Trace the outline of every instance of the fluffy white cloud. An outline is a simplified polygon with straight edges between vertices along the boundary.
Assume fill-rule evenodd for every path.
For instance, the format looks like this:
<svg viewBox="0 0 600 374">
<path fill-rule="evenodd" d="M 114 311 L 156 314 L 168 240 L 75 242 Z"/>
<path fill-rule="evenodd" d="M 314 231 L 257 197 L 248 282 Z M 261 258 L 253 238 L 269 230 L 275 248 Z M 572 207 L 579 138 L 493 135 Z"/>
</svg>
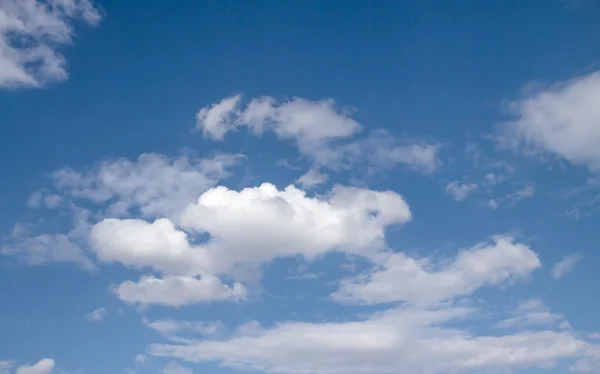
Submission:
<svg viewBox="0 0 600 374">
<path fill-rule="evenodd" d="M 376 131 L 369 136 L 360 140 L 352 138 L 360 131 L 361 126 L 349 116 L 350 111 L 337 109 L 333 100 L 312 101 L 297 98 L 281 103 L 270 97 L 253 98 L 243 107 L 240 95 L 223 99 L 220 103 L 200 109 L 196 117 L 196 126 L 207 137 L 217 140 L 222 140 L 227 132 L 232 131 L 244 125 L 253 133 L 259 135 L 271 130 L 281 139 L 294 140 L 300 153 L 311 160 L 319 167 L 327 167 L 334 170 L 351 168 L 359 165 L 368 169 L 374 168 L 383 169 L 399 164 L 403 164 L 420 171 L 429 173 L 435 171 L 439 165 L 437 145 L 420 142 L 415 142 L 399 145 L 394 143 L 394 139 L 383 131 Z"/>
<path fill-rule="evenodd" d="M 364 320 L 339 323 L 311 323 L 293 322 L 277 324 L 271 328 L 254 327 L 240 329 L 237 334 L 227 339 L 197 341 L 186 344 L 156 344 L 149 347 L 150 353 L 160 356 L 178 358 L 193 362 L 206 362 L 215 361 L 227 367 L 278 373 L 327 374 L 397 373 L 402 374 L 425 373 L 448 373 L 453 372 L 476 373 L 507 370 L 526 367 L 551 367 L 560 359 L 584 356 L 588 344 L 567 332 L 544 331 L 538 332 L 524 332 L 513 335 L 499 336 L 474 336 L 468 331 L 449 326 L 452 322 L 461 321 L 478 311 L 470 308 L 447 307 L 442 309 L 422 309 L 400 308 L 376 314 Z"/>
<path fill-rule="evenodd" d="M 191 245 L 187 234 L 180 230 L 176 229 L 173 223 L 167 219 L 163 218 L 150 223 L 137 219 L 106 219 L 94 225 L 91 232 L 91 244 L 99 261 L 109 263 L 118 262 L 126 266 L 142 269 L 148 267 L 163 274 L 176 275 L 196 275 L 210 270 L 211 266 L 209 255 L 205 248 Z"/>
<path fill-rule="evenodd" d="M 342 281 L 339 291 L 332 295 L 333 299 L 344 302 L 369 304 L 402 301 L 418 304 L 429 304 L 453 299 L 458 296 L 465 296 L 485 285 L 497 285 L 510 280 L 525 277 L 541 265 L 537 255 L 526 245 L 514 242 L 513 238 L 497 236 L 494 243 L 480 243 L 472 248 L 461 250 L 453 260 L 437 264 L 428 258 L 412 258 L 403 253 L 391 254 L 380 269 Z"/>
<path fill-rule="evenodd" d="M 309 171 L 298 178 L 297 182 L 302 188 L 307 189 L 313 188 L 317 186 L 326 182 L 329 178 L 327 174 L 320 172 L 318 168 L 313 167 Z"/>
<path fill-rule="evenodd" d="M 457 201 L 461 201 L 467 198 L 469 194 L 477 189 L 478 185 L 474 183 L 463 183 L 456 181 L 454 181 L 449 183 L 446 187 L 446 192 L 450 195 Z"/>
<path fill-rule="evenodd" d="M 328 139 L 349 137 L 357 132 L 360 128 L 358 123 L 338 111 L 333 100 L 311 101 L 298 98 L 282 103 L 277 103 L 272 97 L 262 97 L 251 100 L 244 108 L 240 108 L 240 96 L 234 96 L 223 100 L 219 103 L 201 109 L 197 115 L 197 127 L 202 130 L 205 135 L 215 139 L 222 139 L 226 133 L 240 126 L 247 126 L 254 134 L 261 134 L 267 131 L 273 131 L 280 137 L 284 139 L 292 139 L 298 141 L 300 148 L 312 148 L 314 144 Z"/>
<path fill-rule="evenodd" d="M 241 155 L 220 154 L 212 158 L 199 159 L 185 156 L 174 158 L 155 153 L 143 154 L 135 161 L 124 159 L 109 160 L 88 171 L 82 172 L 66 168 L 53 173 L 54 186 L 60 193 L 73 198 L 85 199 L 100 204 L 109 204 L 104 215 L 111 216 L 127 216 L 132 208 L 137 208 L 143 217 L 158 217 L 175 215 L 182 208 L 195 199 L 203 192 L 217 184 L 219 180 L 229 177 L 230 168 L 239 162 Z"/>
<path fill-rule="evenodd" d="M 93 26 L 100 22 L 101 16 L 90 0 L 0 0 L 0 88 L 27 86 L 39 87 L 47 84 L 65 80 L 68 74 L 65 68 L 65 57 L 57 50 L 61 46 L 71 44 L 73 35 L 71 20 L 80 19 Z"/>
<path fill-rule="evenodd" d="M 98 322 L 102 320 L 107 315 L 108 311 L 104 308 L 98 308 L 87 314 L 86 314 L 85 318 L 90 321 L 94 322 Z"/>
<path fill-rule="evenodd" d="M 54 360 L 46 358 L 41 360 L 36 364 L 31 366 L 25 365 L 18 367 L 15 374 L 49 374 L 53 371 L 55 364 Z"/>
<path fill-rule="evenodd" d="M 511 317 L 500 321 L 496 325 L 497 328 L 523 328 L 538 325 L 548 326 L 557 324 L 564 316 L 551 312 L 550 310 L 540 299 L 534 298 L 520 303 L 511 313 Z M 563 320 L 563 326 L 566 327 L 566 326 Z"/>
<path fill-rule="evenodd" d="M 210 234 L 211 239 L 205 245 L 217 269 L 229 268 L 239 263 L 260 263 L 279 257 L 301 255 L 310 260 L 330 251 L 342 251 L 358 254 L 367 254 L 383 247 L 386 227 L 405 223 L 411 219 L 411 213 L 408 206 L 401 196 L 391 191 L 375 191 L 353 187 L 335 186 L 326 197 L 307 197 L 305 192 L 291 185 L 280 191 L 274 185 L 266 183 L 258 187 L 244 189 L 239 192 L 222 187 L 212 189 L 203 194 L 196 204 L 191 205 L 182 213 L 181 226 L 196 232 Z"/>
<path fill-rule="evenodd" d="M 209 234 L 209 241 L 194 246 L 185 232 L 177 229 L 172 222 L 166 219 L 159 219 L 152 223 L 139 220 L 105 219 L 92 228 L 92 245 L 100 261 L 115 262 L 138 268 L 150 267 L 165 274 L 193 275 L 205 272 L 216 273 L 228 270 L 238 264 L 258 264 L 280 257 L 302 255 L 310 260 L 327 252 L 336 250 L 366 255 L 384 247 L 385 226 L 405 223 L 411 219 L 409 207 L 399 194 L 389 191 L 373 191 L 360 188 L 337 186 L 325 197 L 307 197 L 305 192 L 291 185 L 280 191 L 274 185 L 265 183 L 260 186 L 236 191 L 220 186 L 205 192 L 196 203 L 188 206 L 183 212 L 179 221 L 184 228 L 198 234 Z"/>
<path fill-rule="evenodd" d="M 244 286 L 237 282 L 231 287 L 222 283 L 218 277 L 209 275 L 204 275 L 201 277 L 169 276 L 161 279 L 151 276 L 144 276 L 137 283 L 130 281 L 123 282 L 115 290 L 119 298 L 125 302 L 146 305 L 154 304 L 172 307 L 178 307 L 215 300 L 242 299 L 246 297 L 247 292 Z"/>
<path fill-rule="evenodd" d="M 561 157 L 576 165 L 584 165 L 595 171 L 600 170 L 600 122 L 600 71 L 565 82 L 559 83 L 545 90 L 512 103 L 511 108 L 516 116 L 515 120 L 507 124 L 503 129 L 502 140 L 510 142 L 514 145 L 524 143 L 536 150 L 546 151 Z"/>
<path fill-rule="evenodd" d="M 193 372 L 191 369 L 183 367 L 175 362 L 170 362 L 163 368 L 162 373 L 163 374 L 193 374 Z"/>
<path fill-rule="evenodd" d="M 236 118 L 239 114 L 238 105 L 241 99 L 240 95 L 238 95 L 223 99 L 221 102 L 203 108 L 196 114 L 196 120 L 197 128 L 202 131 L 204 136 L 217 140 L 222 140 L 227 133 L 235 129 L 238 124 L 236 122 Z"/>
<path fill-rule="evenodd" d="M 399 194 L 389 191 L 373 191 L 361 188 L 337 186 L 325 197 L 307 197 L 305 192 L 291 185 L 281 191 L 269 183 L 237 191 L 220 186 L 204 192 L 195 204 L 189 204 L 178 219 L 181 226 L 192 232 L 191 236 L 176 227 L 172 221 L 162 218 L 150 223 L 137 219 L 106 219 L 94 225 L 91 231 L 91 246 L 100 262 L 115 262 L 138 269 L 150 268 L 168 276 L 162 279 L 145 276 L 139 283 L 125 282 L 119 286 L 117 292 L 122 300 L 144 304 L 159 303 L 164 305 L 177 306 L 214 299 L 242 298 L 245 294 L 244 286 L 236 283 L 232 289 L 222 284 L 214 274 L 233 271 L 237 268 L 252 268 L 279 257 L 290 257 L 301 255 L 310 260 L 331 251 L 340 251 L 367 256 L 374 256 L 385 247 L 385 228 L 391 225 L 404 224 L 412 218 L 409 207 Z M 207 239 L 196 245 L 197 235 L 208 235 Z"/>
<path fill-rule="evenodd" d="M 573 270 L 576 264 L 582 260 L 582 256 L 578 254 L 573 254 L 565 257 L 558 263 L 554 265 L 551 271 L 552 276 L 555 280 L 561 278 L 568 273 Z"/>
</svg>

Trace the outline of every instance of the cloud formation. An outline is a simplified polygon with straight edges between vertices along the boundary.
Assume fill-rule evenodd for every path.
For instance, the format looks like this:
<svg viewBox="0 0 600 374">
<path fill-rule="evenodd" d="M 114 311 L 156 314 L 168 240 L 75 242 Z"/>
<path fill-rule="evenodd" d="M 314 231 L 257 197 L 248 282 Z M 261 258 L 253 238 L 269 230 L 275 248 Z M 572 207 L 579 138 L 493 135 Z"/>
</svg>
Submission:
<svg viewBox="0 0 600 374">
<path fill-rule="evenodd" d="M 387 169 L 395 165 L 401 164 L 425 173 L 430 173 L 436 170 L 441 163 L 438 158 L 439 145 L 423 142 L 405 142 L 405 144 L 396 144 L 394 139 L 383 130 L 376 131 L 363 138 L 355 137 L 362 129 L 361 125 L 350 117 L 352 109 L 336 107 L 334 99 L 314 101 L 296 98 L 280 103 L 271 97 L 261 97 L 252 99 L 243 106 L 241 95 L 224 98 L 221 102 L 201 108 L 196 117 L 196 128 L 202 132 L 204 136 L 214 140 L 223 140 L 227 133 L 246 126 L 253 135 L 261 135 L 270 130 L 280 139 L 294 141 L 301 155 L 314 163 L 316 167 L 326 167 L 333 170 L 348 169 L 357 167 Z"/>
<path fill-rule="evenodd" d="M 547 152 L 564 159 L 575 165 L 584 166 L 595 172 L 600 170 L 600 125 L 600 73 L 599 71 L 564 82 L 558 83 L 548 88 L 514 102 L 509 106 L 516 118 L 503 126 L 503 140 L 513 145 L 524 145 L 535 151 Z"/>
<path fill-rule="evenodd" d="M 497 236 L 492 243 L 480 243 L 471 248 L 460 251 L 452 261 L 437 264 L 429 258 L 412 258 L 403 253 L 392 254 L 383 264 L 380 269 L 342 281 L 340 289 L 331 296 L 335 300 L 347 303 L 372 304 L 404 301 L 420 305 L 428 305 L 450 300 L 459 296 L 469 295 L 477 289 L 485 285 L 498 285 L 504 282 L 525 277 L 542 265 L 538 257 L 527 245 L 514 242 L 513 238 Z"/>
<path fill-rule="evenodd" d="M 59 51 L 60 47 L 71 44 L 74 32 L 71 24 L 73 20 L 82 20 L 93 26 L 98 24 L 102 18 L 100 13 L 90 0 L 0 0 L 0 88 L 22 87 L 23 86 L 38 87 L 65 80 L 68 76 L 65 58 Z"/>
</svg>

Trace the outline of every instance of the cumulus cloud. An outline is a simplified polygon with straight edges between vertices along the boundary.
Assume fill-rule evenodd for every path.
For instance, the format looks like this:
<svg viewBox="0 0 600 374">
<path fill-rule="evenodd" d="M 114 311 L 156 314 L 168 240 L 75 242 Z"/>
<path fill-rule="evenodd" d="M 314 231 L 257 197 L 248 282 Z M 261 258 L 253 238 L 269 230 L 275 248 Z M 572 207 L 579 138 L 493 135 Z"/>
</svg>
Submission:
<svg viewBox="0 0 600 374">
<path fill-rule="evenodd" d="M 515 115 L 515 119 L 503 126 L 501 139 L 512 145 L 518 145 L 523 144 L 535 151 L 547 152 L 563 158 L 575 165 L 585 166 L 594 171 L 600 171 L 600 125 L 600 72 L 595 72 L 588 75 L 579 77 L 569 81 L 559 83 L 545 90 L 523 98 L 511 104 L 511 109 Z"/>
<path fill-rule="evenodd" d="M 280 191 L 274 185 L 266 183 L 260 186 L 236 191 L 220 186 L 205 192 L 197 201 L 186 208 L 179 219 L 181 226 L 192 233 L 209 235 L 209 239 L 201 244 L 190 244 L 190 238 L 187 233 L 176 228 L 172 222 L 166 219 L 160 219 L 150 223 L 140 220 L 107 219 L 96 224 L 92 230 L 92 246 L 101 262 L 119 262 L 127 266 L 139 268 L 149 267 L 166 274 L 196 275 L 208 270 L 214 273 L 228 270 L 238 264 L 259 264 L 280 257 L 301 255 L 308 259 L 313 259 L 329 251 L 343 251 L 356 254 L 369 254 L 384 247 L 385 231 L 386 226 L 404 224 L 411 219 L 410 209 L 401 196 L 391 191 L 375 191 L 352 187 L 335 186 L 326 197 L 308 197 L 305 192 L 291 185 Z"/>
<path fill-rule="evenodd" d="M 171 220 L 160 218 L 151 223 L 137 219 L 104 219 L 91 228 L 91 246 L 100 262 L 117 263 L 142 270 L 148 268 L 169 276 L 164 278 L 144 277 L 137 283 L 125 282 L 118 287 L 117 294 L 125 301 L 145 304 L 152 303 L 174 306 L 214 299 L 243 298 L 246 292 L 241 284 L 235 284 L 232 289 L 222 284 L 214 274 L 229 272 L 240 266 L 252 268 L 280 257 L 293 257 L 299 255 L 311 260 L 331 251 L 340 251 L 370 257 L 385 249 L 385 227 L 407 223 L 411 218 L 410 209 L 401 196 L 391 191 L 375 191 L 353 187 L 335 186 L 326 197 L 308 197 L 305 192 L 291 185 L 279 191 L 274 185 L 265 183 L 260 186 L 236 191 L 222 186 L 211 189 L 202 194 L 196 203 L 188 205 L 177 220 L 187 232 L 177 228 Z M 194 238 L 198 235 L 207 235 L 208 239 L 198 243 Z"/>
<path fill-rule="evenodd" d="M 332 295 L 334 300 L 349 303 L 371 304 L 404 301 L 416 304 L 430 304 L 450 300 L 456 297 L 468 295 L 484 285 L 497 285 L 508 281 L 525 277 L 542 265 L 538 257 L 527 245 L 514 242 L 513 238 L 497 236 L 492 243 L 480 243 L 471 248 L 462 250 L 458 254 L 452 261 L 435 264 L 430 258 L 412 258 L 403 253 L 391 254 L 380 269 L 342 281 L 340 289 Z"/>
<path fill-rule="evenodd" d="M 365 319 L 348 322 L 322 323 L 292 322 L 280 323 L 270 328 L 263 328 L 258 325 L 251 329 L 240 329 L 237 334 L 227 339 L 197 341 L 187 344 L 154 344 L 149 347 L 150 353 L 159 356 L 177 358 L 193 362 L 217 362 L 226 367 L 278 373 L 320 373 L 327 374 L 398 373 L 402 374 L 463 372 L 474 373 L 530 367 L 551 367 L 559 360 L 584 356 L 589 345 L 568 332 L 543 331 L 539 332 L 522 332 L 514 335 L 496 336 L 474 336 L 468 331 L 449 326 L 475 313 L 474 309 L 462 307 L 447 307 L 440 309 L 426 309 L 398 308 L 375 314 Z"/>
<path fill-rule="evenodd" d="M 245 298 L 247 294 L 246 288 L 240 283 L 234 283 L 232 287 L 223 284 L 218 277 L 210 275 L 204 275 L 200 277 L 170 276 L 162 278 L 157 278 L 153 276 L 144 276 L 137 282 L 128 281 L 124 282 L 117 287 L 115 291 L 119 298 L 128 303 L 146 305 L 154 304 L 177 308 L 183 306 L 217 300 L 225 300 L 229 299 L 236 300 Z"/>
<path fill-rule="evenodd" d="M 25 365 L 18 367 L 14 374 L 49 374 L 53 371 L 55 364 L 54 360 L 47 358 L 41 360 L 37 363 L 31 366 Z"/>
<path fill-rule="evenodd" d="M 313 167 L 307 172 L 298 178 L 297 182 L 302 188 L 307 189 L 313 188 L 326 182 L 329 178 L 327 174 L 320 172 L 318 168 Z"/>
<path fill-rule="evenodd" d="M 325 167 L 335 170 L 346 169 L 360 165 L 367 169 L 375 167 L 384 169 L 398 164 L 402 164 L 426 173 L 434 172 L 440 164 L 438 157 L 439 146 L 423 142 L 408 142 L 404 144 L 395 144 L 394 139 L 383 131 L 376 131 L 365 138 L 355 139 L 361 128 L 360 124 L 350 117 L 351 110 L 337 108 L 333 100 L 312 101 L 299 98 L 295 98 L 279 104 L 273 97 L 263 97 L 252 99 L 244 107 L 240 95 L 223 99 L 220 103 L 202 108 L 196 116 L 196 127 L 203 132 L 204 136 L 216 140 L 222 140 L 228 132 L 233 131 L 240 127 L 246 127 L 256 136 L 268 131 L 274 132 L 279 138 L 294 141 L 300 153 L 311 160 L 318 167 Z"/>
<path fill-rule="evenodd" d="M 107 315 L 108 311 L 104 308 L 98 308 L 87 314 L 86 314 L 85 318 L 90 321 L 94 322 L 98 322 L 102 320 Z"/>
<path fill-rule="evenodd" d="M 560 279 L 565 275 L 573 270 L 577 263 L 581 261 L 582 257 L 580 254 L 572 254 L 565 257 L 558 263 L 554 265 L 551 271 L 551 274 L 554 279 Z"/>
<path fill-rule="evenodd" d="M 101 19 L 101 15 L 90 0 L 0 0 L 0 88 L 27 86 L 38 87 L 65 80 L 68 76 L 65 58 L 59 51 L 60 47 L 72 43 L 73 31 L 71 24 L 73 20 L 82 20 L 91 25 L 97 25 Z"/>
<path fill-rule="evenodd" d="M 172 222 L 165 218 L 161 218 L 151 223 L 137 219 L 106 219 L 94 225 L 91 232 L 91 244 L 99 261 L 106 263 L 119 263 L 134 268 L 143 269 L 147 267 L 164 274 L 175 275 L 195 275 L 207 271 L 211 268 L 210 259 L 206 249 L 198 246 L 190 245 L 188 236 L 185 232 L 178 230 Z"/>
<path fill-rule="evenodd" d="M 457 201 L 461 201 L 467 198 L 469 194 L 476 190 L 478 187 L 478 185 L 474 183 L 463 183 L 456 181 L 454 181 L 449 183 L 446 187 L 446 191 L 449 195 L 453 197 L 453 199 Z"/>
</svg>

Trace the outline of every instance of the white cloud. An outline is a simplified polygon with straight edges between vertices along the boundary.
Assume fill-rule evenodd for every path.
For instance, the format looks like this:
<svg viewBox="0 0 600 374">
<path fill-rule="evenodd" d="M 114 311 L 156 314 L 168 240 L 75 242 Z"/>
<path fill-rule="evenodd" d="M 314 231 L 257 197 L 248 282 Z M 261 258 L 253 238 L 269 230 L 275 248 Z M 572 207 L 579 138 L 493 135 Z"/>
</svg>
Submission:
<svg viewBox="0 0 600 374">
<path fill-rule="evenodd" d="M 237 282 L 230 287 L 222 283 L 218 277 L 209 275 L 204 275 L 201 277 L 168 276 L 161 279 L 151 276 L 143 276 L 137 283 L 130 281 L 124 282 L 117 287 L 115 291 L 120 299 L 128 303 L 147 305 L 153 304 L 167 306 L 176 308 L 188 305 L 217 300 L 225 300 L 229 299 L 234 300 L 246 298 L 247 291 L 243 285 Z"/>
<path fill-rule="evenodd" d="M 538 332 L 524 332 L 513 335 L 497 336 L 474 336 L 467 330 L 461 330 L 447 325 L 462 320 L 478 312 L 474 309 L 449 306 L 441 309 L 420 309 L 402 308 L 374 314 L 367 319 L 340 323 L 314 323 L 294 322 L 280 323 L 270 328 L 263 328 L 259 325 L 249 329 L 239 329 L 237 334 L 227 339 L 195 341 L 189 344 L 153 344 L 148 349 L 153 355 L 183 359 L 192 362 L 206 362 L 215 361 L 226 367 L 277 373 L 359 374 L 376 373 L 410 374 L 415 373 L 448 373 L 453 372 L 476 373 L 506 370 L 529 367 L 552 367 L 558 360 L 584 356 L 587 343 L 578 339 L 569 332 L 542 331 Z"/>
<path fill-rule="evenodd" d="M 94 225 L 91 231 L 91 246 L 100 262 L 116 262 L 138 269 L 150 268 L 168 276 L 163 279 L 144 277 L 139 283 L 127 282 L 120 285 L 117 292 L 124 301 L 146 304 L 150 303 L 177 306 L 214 299 L 241 298 L 246 294 L 242 284 L 237 284 L 231 289 L 223 284 L 213 275 L 228 272 L 235 276 L 235 269 L 244 268 L 252 269 L 275 258 L 301 255 L 310 260 L 331 251 L 340 251 L 367 256 L 374 256 L 385 247 L 385 227 L 407 223 L 411 218 L 409 207 L 399 194 L 389 191 L 375 191 L 352 187 L 335 186 L 326 197 L 307 197 L 305 192 L 291 185 L 280 191 L 273 185 L 264 183 L 260 186 L 236 191 L 220 186 L 205 192 L 195 203 L 188 206 L 177 221 L 194 235 L 189 235 L 176 227 L 172 221 L 162 218 L 150 223 L 137 219 L 106 219 Z M 193 244 L 196 234 L 208 235 L 208 239 L 200 244 Z"/>
<path fill-rule="evenodd" d="M 15 256 L 23 260 L 23 262 L 29 265 L 43 265 L 55 262 L 70 262 L 75 263 L 84 269 L 89 270 L 95 269 L 95 265 L 86 255 L 80 245 L 72 240 L 69 235 L 61 234 L 43 234 L 35 236 L 22 235 L 11 237 L 11 242 L 0 247 L 0 254 L 8 256 Z"/>
<path fill-rule="evenodd" d="M 329 178 L 327 174 L 320 172 L 318 168 L 313 167 L 309 171 L 298 178 L 297 182 L 302 188 L 307 189 L 313 188 L 317 186 L 326 182 Z"/>
<path fill-rule="evenodd" d="M 141 365 L 145 364 L 147 357 L 145 355 L 141 354 L 137 354 L 134 360 L 134 363 L 140 365 Z"/>
<path fill-rule="evenodd" d="M 584 373 L 589 373 L 594 374 L 600 372 L 600 346 L 596 345 L 588 347 L 586 351 L 586 356 L 576 362 L 570 369 L 571 372 Z"/>
<path fill-rule="evenodd" d="M 554 325 L 558 323 L 558 321 L 564 318 L 562 315 L 553 313 L 550 310 L 540 299 L 534 298 L 525 301 L 519 304 L 516 309 L 511 312 L 511 317 L 500 321 L 496 324 L 496 328 L 523 328 L 538 325 Z M 560 325 L 566 326 L 564 320 Z"/>
<path fill-rule="evenodd" d="M 98 322 L 102 320 L 107 315 L 108 311 L 104 308 L 98 308 L 89 313 L 85 316 L 86 319 L 93 322 Z"/>
<path fill-rule="evenodd" d="M 90 0 L 0 0 L 0 88 L 27 86 L 38 87 L 67 79 L 68 74 L 65 67 L 66 62 L 64 57 L 59 51 L 59 47 L 71 44 L 73 36 L 72 21 L 76 19 L 80 19 L 91 25 L 96 25 L 101 21 L 101 16 Z"/>
<path fill-rule="evenodd" d="M 54 360 L 46 358 L 41 360 L 36 364 L 31 366 L 25 365 L 18 367 L 15 374 L 49 374 L 53 371 L 55 364 Z"/>
<path fill-rule="evenodd" d="M 367 138 L 353 139 L 345 143 L 315 149 L 312 156 L 317 164 L 325 166 L 334 170 L 343 169 L 351 170 L 358 168 L 364 168 L 369 172 L 373 170 L 385 170 L 400 164 L 417 171 L 428 174 L 436 171 L 441 165 L 438 154 L 440 149 L 439 145 L 421 141 L 405 141 L 399 144 L 390 134 L 382 130 L 372 132 Z"/>
<path fill-rule="evenodd" d="M 305 192 L 291 185 L 280 191 L 274 185 L 266 183 L 258 187 L 244 189 L 238 192 L 221 186 L 208 191 L 201 196 L 196 204 L 191 205 L 182 213 L 181 222 L 183 227 L 197 232 L 210 234 L 211 239 L 205 246 L 211 255 L 213 265 L 218 269 L 230 268 L 238 263 L 263 263 L 278 257 L 301 255 L 310 260 L 330 251 L 340 251 L 366 255 L 384 247 L 385 227 L 407 223 L 411 218 L 409 207 L 400 195 L 390 191 L 375 191 L 354 187 L 336 186 L 324 197 L 307 197 Z"/>
<path fill-rule="evenodd" d="M 229 169 L 239 162 L 241 155 L 222 154 L 211 158 L 200 159 L 184 156 L 173 158 L 154 153 L 140 155 L 136 161 L 124 159 L 107 160 L 91 170 L 81 172 L 66 168 L 53 173 L 54 185 L 58 192 L 69 197 L 88 200 L 98 204 L 109 204 L 104 215 L 111 216 L 128 216 L 133 208 L 137 208 L 143 217 L 175 216 L 180 210 L 206 190 L 216 185 L 218 181 L 229 176 Z"/>
<path fill-rule="evenodd" d="M 196 117 L 198 129 L 202 130 L 205 135 L 215 139 L 222 139 L 227 132 L 235 129 L 240 126 L 246 126 L 254 133 L 259 135 L 267 131 L 274 131 L 280 138 L 297 140 L 300 148 L 312 148 L 314 144 L 328 139 L 349 137 L 357 132 L 360 128 L 358 123 L 338 111 L 333 100 L 311 101 L 298 98 L 282 103 L 277 103 L 272 97 L 263 97 L 250 100 L 244 109 L 239 108 L 240 96 L 233 96 L 209 107 L 202 108 Z"/>
<path fill-rule="evenodd" d="M 514 203 L 521 200 L 532 197 L 535 195 L 535 186 L 531 185 L 529 185 L 515 192 L 508 195 L 507 197 L 510 201 Z"/>
<path fill-rule="evenodd" d="M 173 223 L 167 219 L 162 218 L 150 223 L 137 219 L 106 219 L 94 225 L 91 232 L 91 246 L 95 250 L 98 260 L 105 263 L 113 263 L 118 262 L 126 266 L 142 269 L 148 267 L 163 274 L 176 275 L 196 275 L 210 270 L 211 266 L 209 255 L 205 248 L 191 245 L 187 234 L 180 230 L 176 229 Z"/>
<path fill-rule="evenodd" d="M 318 167 L 326 167 L 334 170 L 345 169 L 361 164 L 366 168 L 388 168 L 394 165 L 401 164 L 426 173 L 434 172 L 440 164 L 438 157 L 439 146 L 422 142 L 415 142 L 399 145 L 395 144 L 393 138 L 383 131 L 376 131 L 369 136 L 359 140 L 353 138 L 361 130 L 361 126 L 349 116 L 350 111 L 337 109 L 333 100 L 311 101 L 299 98 L 279 103 L 273 97 L 263 97 L 250 100 L 244 107 L 239 96 L 235 96 L 201 109 L 196 117 L 196 127 L 203 131 L 204 135 L 215 140 L 222 140 L 226 133 L 243 126 L 248 128 L 253 134 L 260 135 L 267 131 L 273 131 L 280 139 L 293 140 L 296 144 L 300 153 L 311 160 Z"/>
<path fill-rule="evenodd" d="M 117 262 L 137 268 L 150 267 L 157 271 L 172 275 L 193 275 L 205 272 L 216 273 L 228 270 L 239 264 L 256 265 L 280 257 L 302 255 L 308 259 L 313 259 L 327 252 L 336 250 L 367 255 L 384 247 L 385 226 L 407 223 L 411 218 L 409 207 L 399 194 L 389 191 L 375 191 L 351 187 L 335 186 L 326 197 L 307 197 L 305 192 L 291 185 L 280 191 L 274 185 L 266 183 L 258 187 L 244 189 L 239 192 L 220 186 L 203 193 L 196 203 L 188 206 L 184 211 L 179 221 L 183 227 L 195 233 L 210 235 L 209 241 L 196 245 L 190 244 L 190 237 L 183 231 L 177 229 L 172 222 L 166 219 L 159 219 L 151 223 L 140 220 L 105 219 L 92 227 L 92 246 L 99 260 L 105 262 Z"/>
<path fill-rule="evenodd" d="M 87 242 L 87 233 L 89 229 L 89 225 L 87 221 L 90 212 L 77 208 L 73 210 L 74 228 L 66 234 L 52 233 L 34 234 L 34 225 L 21 224 L 17 223 L 13 227 L 11 234 L 4 240 L 4 244 L 0 248 L 0 255 L 11 256 L 16 257 L 25 263 L 32 266 L 41 265 L 57 262 L 68 262 L 77 264 L 81 268 L 90 271 L 95 270 L 96 266 L 91 259 L 89 259 L 83 247 Z"/>
<path fill-rule="evenodd" d="M 552 277 L 555 279 L 559 279 L 571 271 L 572 271 L 576 264 L 582 260 L 582 256 L 578 254 L 573 254 L 565 257 L 558 263 L 554 265 L 551 271 Z"/>
<path fill-rule="evenodd" d="M 587 337 L 592 340 L 600 340 L 600 332 L 593 332 L 595 333 L 591 333 L 587 334 Z"/>
<path fill-rule="evenodd" d="M 499 204 L 496 199 L 490 199 L 487 203 L 486 205 L 490 208 L 495 210 L 496 209 L 499 207 Z"/>
<path fill-rule="evenodd" d="M 392 254 L 383 264 L 382 268 L 342 281 L 339 291 L 332 295 L 333 299 L 341 302 L 370 304 L 403 301 L 418 304 L 429 304 L 450 300 L 458 296 L 465 296 L 485 285 L 498 285 L 511 280 L 526 277 L 534 270 L 541 266 L 538 256 L 526 245 L 514 242 L 511 237 L 494 237 L 495 243 L 480 243 L 472 248 L 461 250 L 453 260 L 436 265 L 430 258 L 412 258 L 403 253 Z"/>
<path fill-rule="evenodd" d="M 478 185 L 474 183 L 461 183 L 457 181 L 453 181 L 446 186 L 446 192 L 450 195 L 457 201 L 461 201 L 467 198 L 469 194 L 476 190 L 478 187 Z"/>
<path fill-rule="evenodd" d="M 193 374 L 193 371 L 180 365 L 175 362 L 170 362 L 163 368 L 162 373 L 163 374 Z"/>
<path fill-rule="evenodd" d="M 513 121 L 505 125 L 501 139 L 514 145 L 523 143 L 535 150 L 549 152 L 563 158 L 576 165 L 582 165 L 596 171 L 600 169 L 600 125 L 600 71 L 565 82 L 559 83 L 545 90 L 512 103 L 511 108 L 516 117 Z"/>
<path fill-rule="evenodd" d="M 196 120 L 197 128 L 202 130 L 204 136 L 217 140 L 222 140 L 227 132 L 234 130 L 237 126 L 236 121 L 236 117 L 240 114 L 237 108 L 241 99 L 240 95 L 224 98 L 221 102 L 203 108 L 196 114 Z"/>
</svg>

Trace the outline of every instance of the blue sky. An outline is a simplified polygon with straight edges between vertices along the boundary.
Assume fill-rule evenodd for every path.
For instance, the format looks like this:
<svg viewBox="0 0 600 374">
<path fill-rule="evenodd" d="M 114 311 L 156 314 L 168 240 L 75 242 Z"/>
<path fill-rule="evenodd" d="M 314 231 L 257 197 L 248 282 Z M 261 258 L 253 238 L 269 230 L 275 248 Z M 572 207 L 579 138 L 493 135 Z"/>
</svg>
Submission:
<svg viewBox="0 0 600 374">
<path fill-rule="evenodd" d="M 301 1 L 182 1 L 0 0 L 0 168 L 4 176 L 0 189 L 0 374 L 103 373 L 170 374 L 255 372 L 306 374 L 395 374 L 600 372 L 600 331 L 594 287 L 600 280 L 597 270 L 600 187 L 600 38 L 600 4 L 595 0 L 339 2 Z"/>
</svg>

